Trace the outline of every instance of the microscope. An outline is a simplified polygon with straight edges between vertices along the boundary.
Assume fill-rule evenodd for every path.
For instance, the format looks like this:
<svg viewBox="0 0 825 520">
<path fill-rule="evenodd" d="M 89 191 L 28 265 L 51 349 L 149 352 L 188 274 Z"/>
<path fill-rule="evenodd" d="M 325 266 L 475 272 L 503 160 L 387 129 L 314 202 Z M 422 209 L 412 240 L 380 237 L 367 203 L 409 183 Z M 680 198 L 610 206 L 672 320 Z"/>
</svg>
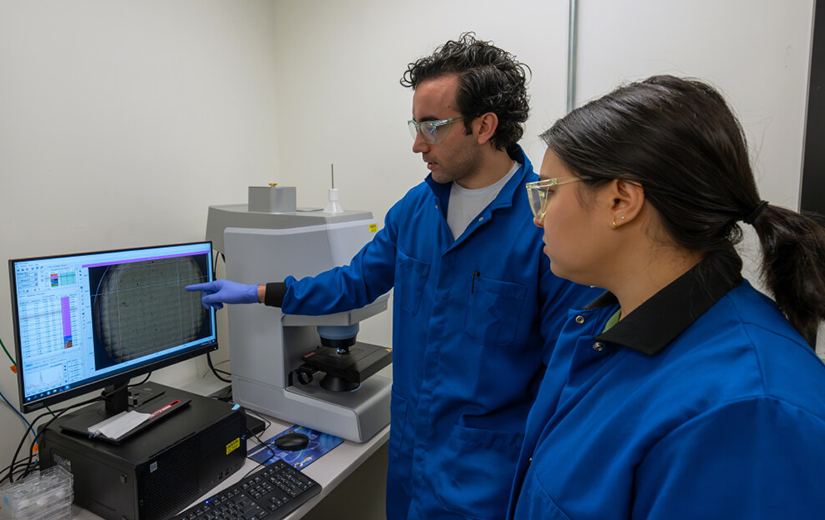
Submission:
<svg viewBox="0 0 825 520">
<path fill-rule="evenodd" d="M 287 315 L 277 308 L 260 305 L 228 305 L 228 330 L 231 352 L 232 389 L 234 402 L 255 411 L 356 442 L 365 442 L 389 423 L 391 378 L 376 373 L 392 362 L 391 348 L 356 341 L 360 321 L 387 310 L 388 293 L 367 306 L 347 312 L 319 316 Z M 299 278 L 316 275 L 335 267 L 347 264 L 378 230 L 370 211 L 342 211 L 338 205 L 330 212 L 296 207 L 296 188 L 275 186 L 249 187 L 248 204 L 209 206 L 206 237 L 224 258 L 226 278 L 240 283 L 253 284 L 283 280 L 290 275 Z"/>
</svg>

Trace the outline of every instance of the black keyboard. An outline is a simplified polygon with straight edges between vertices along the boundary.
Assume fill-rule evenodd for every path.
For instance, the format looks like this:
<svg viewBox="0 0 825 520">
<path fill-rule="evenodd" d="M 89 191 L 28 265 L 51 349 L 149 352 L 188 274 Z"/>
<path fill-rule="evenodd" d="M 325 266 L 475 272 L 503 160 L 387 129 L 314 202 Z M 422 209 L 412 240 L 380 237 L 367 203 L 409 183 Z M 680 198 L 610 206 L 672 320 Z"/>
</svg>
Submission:
<svg viewBox="0 0 825 520">
<path fill-rule="evenodd" d="M 172 520 L 222 520 L 227 519 L 264 520 L 278 520 L 284 518 L 301 505 L 321 491 L 321 486 L 316 482 L 282 460 L 278 460 L 267 466 L 263 466 L 228 488 L 174 516 Z"/>
</svg>

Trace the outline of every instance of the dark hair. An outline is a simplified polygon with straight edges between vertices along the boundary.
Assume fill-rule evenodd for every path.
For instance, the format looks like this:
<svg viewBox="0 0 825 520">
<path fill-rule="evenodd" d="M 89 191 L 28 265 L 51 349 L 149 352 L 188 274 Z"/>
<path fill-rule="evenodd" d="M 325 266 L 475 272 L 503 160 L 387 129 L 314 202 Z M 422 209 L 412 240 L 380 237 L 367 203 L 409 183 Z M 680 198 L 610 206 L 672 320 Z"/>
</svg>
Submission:
<svg viewBox="0 0 825 520">
<path fill-rule="evenodd" d="M 468 118 L 464 120 L 466 132 L 470 132 L 472 119 L 489 112 L 495 113 L 498 118 L 498 126 L 492 140 L 497 149 L 506 150 L 516 144 L 523 134 L 522 124 L 527 120 L 529 111 L 529 97 L 526 89 L 528 66 L 517 61 L 514 55 L 494 46 L 491 42 L 476 40 L 474 32 L 462 33 L 457 41 L 450 40 L 436 49 L 432 55 L 410 63 L 400 82 L 402 86 L 415 89 L 424 81 L 451 75 L 457 75 L 459 82 L 456 100 L 460 113 Z"/>
<path fill-rule="evenodd" d="M 746 220 L 754 226 L 762 246 L 762 277 L 782 311 L 809 343 L 813 343 L 819 321 L 825 317 L 825 229 L 809 217 L 781 207 L 762 204 L 749 160 L 745 135 L 737 119 L 721 95 L 712 87 L 699 81 L 668 76 L 655 76 L 646 80 L 626 85 L 569 113 L 541 136 L 553 152 L 578 176 L 592 177 L 587 183 L 595 188 L 617 178 L 643 185 L 646 198 L 657 211 L 667 232 L 678 245 L 692 251 L 723 253 L 741 269 L 742 263 L 734 247 L 743 237 L 738 221 Z"/>
</svg>

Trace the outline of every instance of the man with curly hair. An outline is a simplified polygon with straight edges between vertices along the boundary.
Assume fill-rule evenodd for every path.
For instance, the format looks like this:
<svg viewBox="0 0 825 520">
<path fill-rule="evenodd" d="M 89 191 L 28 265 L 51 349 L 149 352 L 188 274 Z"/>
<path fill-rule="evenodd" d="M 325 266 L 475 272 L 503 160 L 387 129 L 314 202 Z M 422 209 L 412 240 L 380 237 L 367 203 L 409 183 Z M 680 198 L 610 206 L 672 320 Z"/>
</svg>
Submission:
<svg viewBox="0 0 825 520">
<path fill-rule="evenodd" d="M 528 115 L 527 68 L 507 52 L 468 33 L 439 47 L 433 54 L 410 64 L 400 83 L 414 90 L 410 128 L 414 140 L 413 151 L 421 154 L 431 174 L 389 210 L 384 226 L 347 266 L 299 280 L 291 278 L 264 286 L 241 286 L 221 279 L 205 290 L 204 304 L 264 302 L 291 314 L 327 314 L 362 307 L 393 288 L 393 382 L 387 492 L 387 519 L 491 519 L 504 517 L 527 416 L 567 309 L 584 305 L 596 297 L 595 291 L 557 278 L 551 273 L 547 256 L 542 253 L 541 230 L 533 225 L 524 184 L 538 179 L 519 144 Z"/>
</svg>

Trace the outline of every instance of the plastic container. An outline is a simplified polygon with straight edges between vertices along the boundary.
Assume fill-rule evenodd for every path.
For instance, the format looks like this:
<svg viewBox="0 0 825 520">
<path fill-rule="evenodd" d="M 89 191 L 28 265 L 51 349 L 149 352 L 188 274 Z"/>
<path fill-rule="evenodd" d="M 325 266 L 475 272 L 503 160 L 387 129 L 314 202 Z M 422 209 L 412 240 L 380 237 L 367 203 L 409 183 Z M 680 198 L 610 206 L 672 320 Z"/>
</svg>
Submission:
<svg viewBox="0 0 825 520">
<path fill-rule="evenodd" d="M 0 520 L 70 520 L 72 516 L 73 488 L 73 475 L 67 470 L 60 466 L 54 466 L 40 472 L 36 472 L 21 480 L 4 486 L 0 490 Z"/>
</svg>

